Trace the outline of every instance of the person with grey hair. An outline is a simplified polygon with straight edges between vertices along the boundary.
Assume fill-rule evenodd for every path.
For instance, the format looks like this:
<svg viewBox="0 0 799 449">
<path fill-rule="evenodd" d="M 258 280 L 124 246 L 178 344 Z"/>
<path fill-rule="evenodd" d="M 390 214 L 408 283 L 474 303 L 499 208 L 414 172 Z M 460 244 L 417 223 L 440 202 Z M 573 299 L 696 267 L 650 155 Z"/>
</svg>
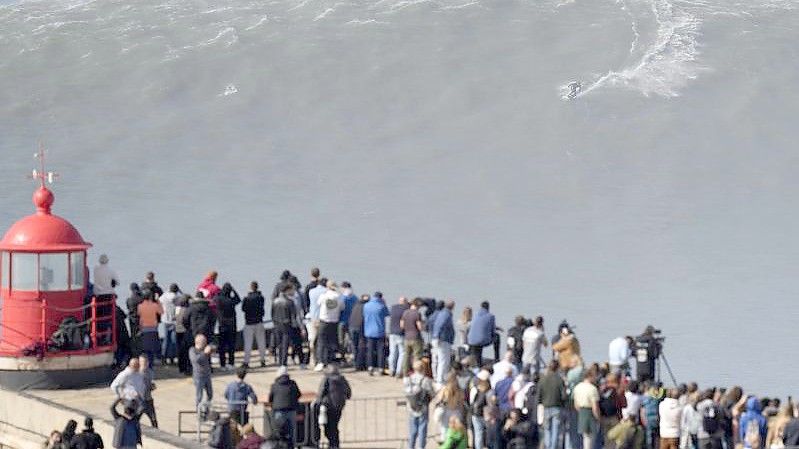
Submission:
<svg viewBox="0 0 799 449">
<path fill-rule="evenodd" d="M 189 357 L 192 367 L 192 376 L 195 387 L 196 399 L 195 403 L 198 407 L 203 400 L 203 392 L 205 392 L 209 403 L 213 398 L 213 389 L 211 379 L 211 355 L 214 349 L 210 344 L 209 346 L 205 334 L 200 333 L 195 336 L 195 342 L 189 351 Z"/>
</svg>

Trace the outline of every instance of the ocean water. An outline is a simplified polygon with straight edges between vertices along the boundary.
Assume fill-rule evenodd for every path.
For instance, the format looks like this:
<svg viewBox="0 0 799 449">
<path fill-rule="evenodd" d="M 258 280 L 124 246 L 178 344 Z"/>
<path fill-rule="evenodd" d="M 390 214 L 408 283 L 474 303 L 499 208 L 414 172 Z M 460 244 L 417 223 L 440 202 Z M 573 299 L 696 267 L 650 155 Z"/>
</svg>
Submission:
<svg viewBox="0 0 799 449">
<path fill-rule="evenodd" d="M 94 245 L 90 260 L 106 252 L 126 284 L 152 268 L 164 285 L 174 280 L 190 291 L 210 268 L 242 289 L 254 278 L 269 288 L 284 267 L 304 278 L 312 265 L 338 280 L 350 280 L 358 292 L 380 289 L 393 301 L 399 294 L 455 298 L 462 306 L 488 299 L 505 326 L 517 314 L 546 316 L 549 332 L 564 317 L 576 326 L 587 360 L 605 360 L 608 341 L 619 335 L 638 333 L 650 323 L 664 330 L 667 357 L 679 381 L 697 380 L 702 386 L 739 384 L 759 394 L 796 394 L 791 373 L 799 369 L 792 347 L 799 318 L 797 307 L 799 160 L 796 118 L 799 113 L 799 1 L 673 0 L 382 0 L 167 1 L 0 0 L 0 229 L 31 211 L 32 182 L 25 179 L 39 140 L 50 150 L 50 167 L 59 172 L 54 211 L 70 219 Z"/>
</svg>

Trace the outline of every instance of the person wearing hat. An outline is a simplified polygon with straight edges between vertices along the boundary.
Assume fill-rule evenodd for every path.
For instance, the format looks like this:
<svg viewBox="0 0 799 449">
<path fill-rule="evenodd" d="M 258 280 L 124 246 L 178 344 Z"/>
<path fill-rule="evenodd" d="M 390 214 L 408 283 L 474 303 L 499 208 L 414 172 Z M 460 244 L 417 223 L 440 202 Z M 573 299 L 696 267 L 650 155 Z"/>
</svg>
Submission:
<svg viewBox="0 0 799 449">
<path fill-rule="evenodd" d="M 338 325 L 341 313 L 344 309 L 344 303 L 338 290 L 337 284 L 334 281 L 328 280 L 325 292 L 321 294 L 317 300 L 317 305 L 319 309 L 319 329 L 318 338 L 319 354 L 320 358 L 315 368 L 315 371 L 320 371 L 328 364 L 335 360 L 336 354 L 338 350 Z"/>
</svg>

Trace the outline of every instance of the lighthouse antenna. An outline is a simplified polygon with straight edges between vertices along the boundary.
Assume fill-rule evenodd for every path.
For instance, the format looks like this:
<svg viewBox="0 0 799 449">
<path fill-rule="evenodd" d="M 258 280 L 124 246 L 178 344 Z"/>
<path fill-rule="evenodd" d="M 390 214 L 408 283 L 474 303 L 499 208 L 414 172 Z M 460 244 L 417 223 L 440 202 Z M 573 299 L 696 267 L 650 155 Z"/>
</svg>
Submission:
<svg viewBox="0 0 799 449">
<path fill-rule="evenodd" d="M 46 153 L 43 145 L 40 141 L 39 146 L 39 152 L 35 153 L 34 157 L 39 160 L 40 164 L 40 170 L 34 169 L 31 174 L 30 178 L 40 181 L 41 187 L 44 188 L 46 183 L 52 184 L 55 178 L 59 176 L 56 172 L 50 172 L 46 171 Z"/>
</svg>

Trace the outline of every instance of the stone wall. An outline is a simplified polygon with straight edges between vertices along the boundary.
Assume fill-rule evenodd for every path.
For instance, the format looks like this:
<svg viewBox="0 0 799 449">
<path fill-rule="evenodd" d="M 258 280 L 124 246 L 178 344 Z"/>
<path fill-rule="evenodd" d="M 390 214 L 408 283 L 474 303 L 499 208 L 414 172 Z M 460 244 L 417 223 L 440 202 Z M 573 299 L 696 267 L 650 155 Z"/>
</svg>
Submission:
<svg viewBox="0 0 799 449">
<path fill-rule="evenodd" d="M 0 390 L 0 449 L 6 447 L 14 449 L 41 449 L 44 441 L 51 431 L 63 429 L 69 419 L 74 419 L 79 423 L 78 430 L 82 428 L 85 413 L 47 400 L 32 396 L 24 392 L 15 392 Z M 149 449 L 201 449 L 203 445 L 142 425 L 143 435 L 143 447 Z M 107 416 L 93 416 L 95 430 L 102 437 L 107 448 L 111 448 L 113 433 L 113 426 L 109 412 Z"/>
</svg>

